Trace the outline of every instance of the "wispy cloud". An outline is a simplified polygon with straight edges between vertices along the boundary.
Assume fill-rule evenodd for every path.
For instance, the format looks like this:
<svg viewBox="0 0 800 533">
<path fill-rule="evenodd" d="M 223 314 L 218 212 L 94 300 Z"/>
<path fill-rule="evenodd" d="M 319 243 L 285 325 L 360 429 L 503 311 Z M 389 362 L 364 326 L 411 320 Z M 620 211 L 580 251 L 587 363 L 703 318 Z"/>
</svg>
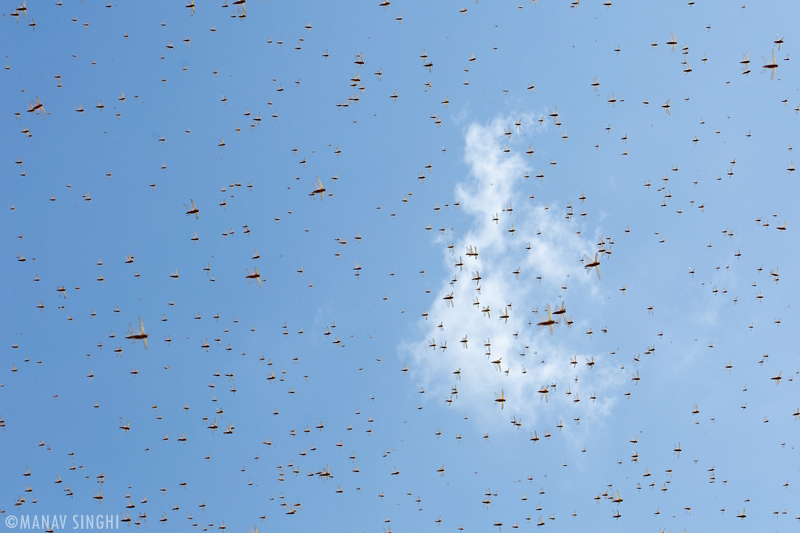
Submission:
<svg viewBox="0 0 800 533">
<path fill-rule="evenodd" d="M 522 190 L 526 172 L 531 172 L 525 147 L 519 146 L 505 134 L 512 119 L 500 116 L 489 123 L 468 125 L 465 135 L 465 159 L 470 168 L 470 178 L 456 186 L 456 195 L 462 210 L 473 218 L 469 229 L 443 258 L 458 280 L 443 279 L 427 318 L 418 324 L 420 339 L 407 342 L 400 349 L 410 357 L 412 374 L 426 390 L 426 397 L 443 404 L 456 386 L 459 396 L 451 395 L 454 405 L 466 405 L 482 416 L 496 418 L 501 409 L 495 394 L 505 393 L 505 414 L 534 422 L 545 408 L 573 418 L 602 415 L 614 404 L 607 393 L 627 378 L 600 354 L 581 354 L 577 369 L 569 362 L 577 355 L 567 339 L 564 320 L 551 337 L 547 328 L 537 330 L 536 324 L 546 318 L 545 306 L 549 301 L 555 309 L 561 285 L 569 277 L 573 297 L 599 299 L 597 277 L 586 276 L 580 258 L 594 250 L 594 243 L 580 237 L 577 224 L 533 201 Z M 596 364 L 589 370 L 584 361 L 593 357 Z M 478 251 L 478 257 L 467 256 L 468 247 Z M 548 402 L 539 391 L 549 386 Z M 578 372 L 582 375 L 577 383 L 572 380 Z M 529 116 L 522 123 L 536 123 Z M 452 293 L 452 305 L 444 298 Z M 563 394 L 571 386 L 572 395 Z M 595 392 L 597 401 L 589 400 Z"/>
</svg>

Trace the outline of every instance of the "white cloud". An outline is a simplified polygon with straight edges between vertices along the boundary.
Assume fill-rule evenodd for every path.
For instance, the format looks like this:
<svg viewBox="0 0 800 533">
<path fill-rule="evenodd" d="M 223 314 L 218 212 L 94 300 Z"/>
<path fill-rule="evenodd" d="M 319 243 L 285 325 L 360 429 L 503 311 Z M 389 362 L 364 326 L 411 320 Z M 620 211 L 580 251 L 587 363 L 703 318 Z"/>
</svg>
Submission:
<svg viewBox="0 0 800 533">
<path fill-rule="evenodd" d="M 568 363 L 576 354 L 566 339 L 567 328 L 563 323 L 551 337 L 547 329 L 538 332 L 535 324 L 543 319 L 545 303 L 556 306 L 561 284 L 570 276 L 571 297 L 598 298 L 598 281 L 594 275 L 586 276 L 580 258 L 594 250 L 594 244 L 576 234 L 579 225 L 539 203 L 533 203 L 521 189 L 525 181 L 524 174 L 531 171 L 525 153 L 528 147 L 514 146 L 509 154 L 503 150 L 508 143 L 504 133 L 513 120 L 500 116 L 488 124 L 472 124 L 466 129 L 465 158 L 470 168 L 470 179 L 456 186 L 456 196 L 463 211 L 473 217 L 471 228 L 454 245 L 454 252 L 446 251 L 444 259 L 449 269 L 461 259 L 464 267 L 453 270 L 459 281 L 443 280 L 427 320 L 421 320 L 419 325 L 420 340 L 406 342 L 400 349 L 410 357 L 412 374 L 425 389 L 428 401 L 442 402 L 449 397 L 453 386 L 458 388 L 458 398 L 453 397 L 453 406 L 468 407 L 480 416 L 504 421 L 515 416 L 533 424 L 544 409 L 573 418 L 580 416 L 590 418 L 607 412 L 613 402 L 608 392 L 628 378 L 598 353 L 581 355 L 577 369 Z M 540 388 L 558 383 L 556 394 L 549 394 L 547 403 L 541 401 Z M 494 399 L 502 390 L 507 400 L 503 414 Z M 478 258 L 466 257 L 468 246 L 478 248 Z M 596 363 L 592 370 L 585 366 L 584 360 L 593 357 Z M 442 298 L 451 293 L 453 297 L 453 307 Z M 508 306 L 508 322 L 499 318 Z M 461 381 L 452 373 L 460 368 Z M 543 313 L 533 315 L 532 310 L 538 307 Z M 581 398 L 580 403 L 574 403 L 575 393 Z M 574 395 L 563 394 L 569 386 Z M 481 311 L 489 306 L 490 317 Z M 577 384 L 573 380 L 576 373 L 581 376 Z M 536 123 L 527 116 L 523 123 Z M 479 272 L 481 281 L 471 281 Z M 466 336 L 468 340 L 466 347 L 460 341 Z M 501 360 L 500 369 L 491 362 Z M 596 392 L 597 402 L 589 399 Z M 447 350 L 440 349 L 446 340 Z M 429 347 L 435 341 L 437 349 Z M 518 268 L 519 280 L 514 273 Z"/>
</svg>

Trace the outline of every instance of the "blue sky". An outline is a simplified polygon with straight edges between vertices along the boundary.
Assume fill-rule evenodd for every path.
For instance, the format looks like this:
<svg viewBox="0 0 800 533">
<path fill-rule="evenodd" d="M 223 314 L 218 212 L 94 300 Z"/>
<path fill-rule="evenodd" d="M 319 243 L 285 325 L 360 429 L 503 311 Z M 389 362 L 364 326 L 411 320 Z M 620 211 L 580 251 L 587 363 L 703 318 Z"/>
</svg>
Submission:
<svg viewBox="0 0 800 533">
<path fill-rule="evenodd" d="M 529 529 L 597 530 L 787 530 L 796 526 L 798 476 L 795 311 L 797 253 L 793 156 L 800 101 L 791 28 L 798 6 L 619 2 L 436 3 L 358 2 L 351 4 L 246 2 L 246 18 L 232 6 L 78 3 L 4 8 L 0 156 L 2 315 L 0 510 L 6 515 L 120 513 L 150 529 L 260 531 L 397 531 Z M 535 326 L 564 302 L 566 313 L 552 334 Z M 123 338 L 141 316 L 150 348 Z M 599 252 L 599 277 L 581 261 Z M 244 277 L 257 266 L 262 286 Z M 763 73 L 774 50 L 778 68 Z M 186 215 L 191 200 L 200 217 Z"/>
</svg>

